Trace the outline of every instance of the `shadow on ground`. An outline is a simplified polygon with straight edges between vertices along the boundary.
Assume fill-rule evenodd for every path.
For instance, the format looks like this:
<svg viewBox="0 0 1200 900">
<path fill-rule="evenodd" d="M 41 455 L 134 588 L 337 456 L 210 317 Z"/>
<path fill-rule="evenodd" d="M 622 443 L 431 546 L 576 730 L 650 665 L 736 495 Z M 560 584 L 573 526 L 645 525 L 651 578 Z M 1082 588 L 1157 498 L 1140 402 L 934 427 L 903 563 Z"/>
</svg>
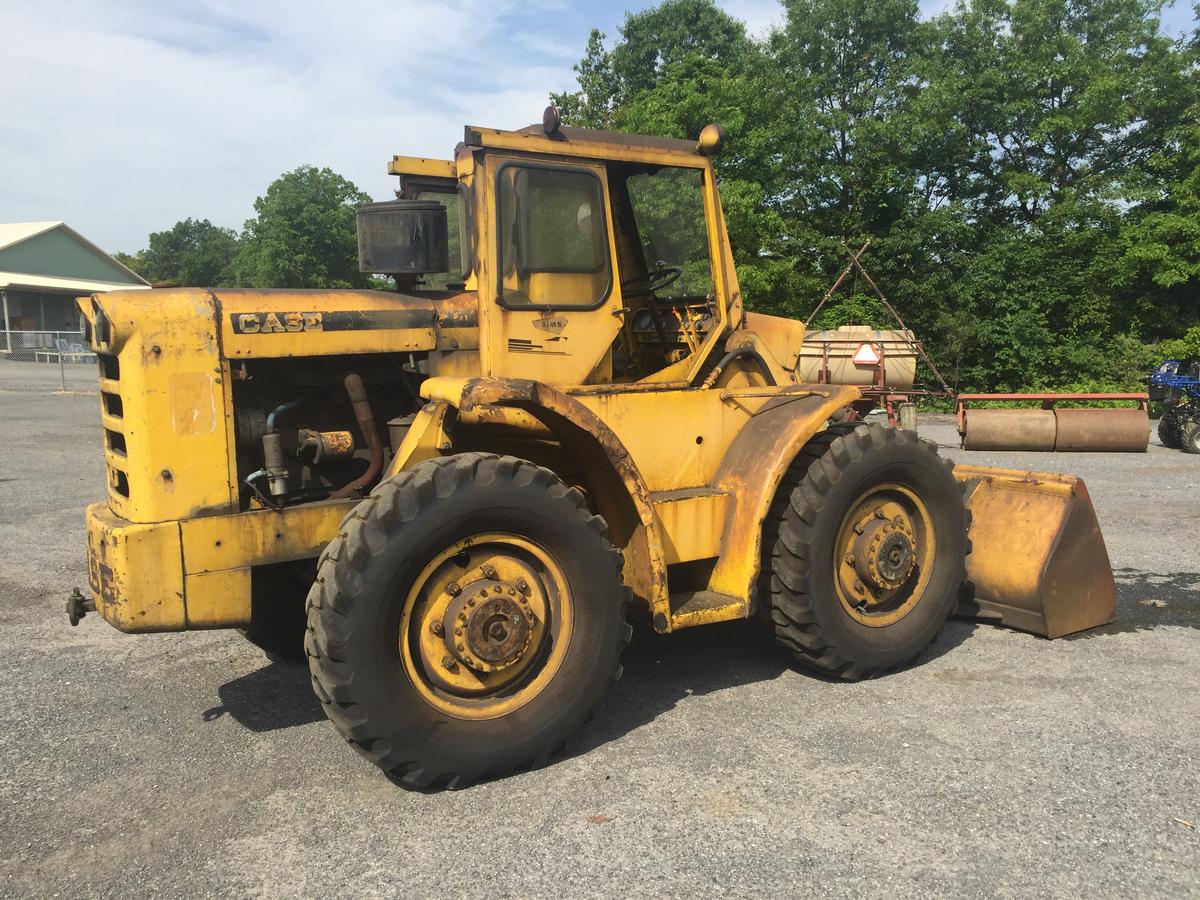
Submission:
<svg viewBox="0 0 1200 900">
<path fill-rule="evenodd" d="M 636 629 L 634 638 L 623 658 L 624 673 L 620 682 L 608 690 L 602 715 L 583 732 L 570 756 L 581 754 L 633 731 L 675 707 L 685 696 L 710 694 L 756 682 L 773 680 L 796 666 L 789 654 L 775 643 L 766 626 L 754 621 L 739 621 L 689 629 L 670 635 L 659 635 L 645 627 Z M 919 666 L 945 654 L 966 640 L 977 626 L 972 622 L 951 620 L 934 643 L 913 664 Z M 847 683 L 801 669 L 803 675 L 832 684 Z"/>
<path fill-rule="evenodd" d="M 1161 627 L 1172 626 L 1200 629 L 1200 572 L 1182 572 L 1165 574 L 1149 573 L 1131 569 L 1114 570 L 1117 586 L 1117 619 L 1111 624 L 1070 636 L 1064 639 L 1087 639 L 1103 635 L 1137 632 Z"/>
<path fill-rule="evenodd" d="M 313 691 L 307 666 L 301 663 L 283 662 L 272 662 L 257 670 L 221 685 L 218 689 L 220 704 L 202 712 L 203 719 L 210 722 L 227 714 L 244 727 L 253 732 L 268 732 L 322 721 L 324 717 L 320 704 Z"/>
<path fill-rule="evenodd" d="M 602 715 L 583 732 L 572 756 L 621 737 L 672 709 L 684 696 L 709 694 L 755 682 L 771 680 L 794 666 L 789 654 L 776 644 L 765 626 L 757 622 L 739 621 L 685 630 L 672 635 L 658 635 L 645 626 L 635 627 L 634 639 L 622 658 L 624 675 L 608 692 Z M 220 704 L 202 712 L 205 722 L 227 715 L 252 732 L 268 732 L 324 720 L 320 704 L 313 693 L 307 665 L 275 661 L 218 687 Z M 916 662 L 918 666 L 948 652 L 970 636 L 975 623 L 955 620 L 948 624 L 938 639 Z M 833 683 L 842 682 L 805 671 L 810 677 Z"/>
</svg>

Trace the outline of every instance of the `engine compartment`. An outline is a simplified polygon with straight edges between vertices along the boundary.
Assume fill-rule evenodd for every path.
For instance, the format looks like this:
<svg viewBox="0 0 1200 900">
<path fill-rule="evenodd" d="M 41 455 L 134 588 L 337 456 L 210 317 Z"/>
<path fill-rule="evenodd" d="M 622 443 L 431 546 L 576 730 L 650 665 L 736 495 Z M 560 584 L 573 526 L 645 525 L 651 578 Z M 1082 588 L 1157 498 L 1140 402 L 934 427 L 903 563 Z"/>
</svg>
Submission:
<svg viewBox="0 0 1200 900">
<path fill-rule="evenodd" d="M 380 354 L 293 359 L 246 359 L 232 369 L 239 509 L 277 508 L 298 503 L 350 496 L 373 485 L 396 448 L 389 435 L 401 439 L 406 419 L 422 406 L 417 389 L 426 375 L 420 369 L 426 354 Z"/>
</svg>

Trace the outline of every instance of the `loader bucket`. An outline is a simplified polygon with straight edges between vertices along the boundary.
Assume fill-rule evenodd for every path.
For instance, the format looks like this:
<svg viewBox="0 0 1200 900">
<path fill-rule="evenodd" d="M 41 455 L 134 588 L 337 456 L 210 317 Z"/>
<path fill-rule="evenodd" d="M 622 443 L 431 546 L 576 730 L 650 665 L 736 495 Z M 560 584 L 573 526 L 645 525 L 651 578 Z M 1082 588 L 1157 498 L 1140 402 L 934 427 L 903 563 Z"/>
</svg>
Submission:
<svg viewBox="0 0 1200 900">
<path fill-rule="evenodd" d="M 1056 638 L 1112 622 L 1115 618 L 1115 582 L 1092 502 L 1082 480 L 1073 476 L 970 466 L 955 466 L 954 476 L 966 485 L 967 505 L 971 515 L 970 531 L 971 551 L 967 559 L 967 579 L 958 613 L 1052 638 Z"/>
</svg>

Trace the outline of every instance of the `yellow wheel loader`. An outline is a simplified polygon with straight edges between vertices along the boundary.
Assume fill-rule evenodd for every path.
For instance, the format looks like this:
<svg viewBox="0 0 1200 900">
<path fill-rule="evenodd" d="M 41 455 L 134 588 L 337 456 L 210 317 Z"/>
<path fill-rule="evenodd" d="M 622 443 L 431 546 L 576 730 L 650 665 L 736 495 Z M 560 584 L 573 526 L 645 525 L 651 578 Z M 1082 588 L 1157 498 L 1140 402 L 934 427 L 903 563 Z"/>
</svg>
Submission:
<svg viewBox="0 0 1200 900">
<path fill-rule="evenodd" d="M 126 633 L 236 627 L 277 652 L 303 645 L 317 695 L 338 731 L 393 778 L 409 785 L 456 784 L 541 762 L 583 724 L 615 677 L 635 618 L 661 633 L 759 615 L 801 665 L 844 679 L 872 678 L 915 660 L 955 610 L 1052 637 L 1112 621 L 1115 589 L 1106 552 L 1084 484 L 1068 476 L 953 466 L 914 433 L 855 419 L 859 388 L 798 381 L 801 324 L 744 310 L 711 159 L 725 137 L 718 125 L 689 141 L 562 128 L 551 108 L 540 125 L 514 132 L 469 127 L 452 160 L 394 157 L 388 171 L 401 177 L 397 198 L 359 211 L 361 267 L 394 278 L 395 291 L 172 289 L 101 294 L 80 300 L 84 328 L 97 356 L 109 495 L 86 510 L 90 591 L 67 602 L 73 622 L 91 608 Z"/>
</svg>

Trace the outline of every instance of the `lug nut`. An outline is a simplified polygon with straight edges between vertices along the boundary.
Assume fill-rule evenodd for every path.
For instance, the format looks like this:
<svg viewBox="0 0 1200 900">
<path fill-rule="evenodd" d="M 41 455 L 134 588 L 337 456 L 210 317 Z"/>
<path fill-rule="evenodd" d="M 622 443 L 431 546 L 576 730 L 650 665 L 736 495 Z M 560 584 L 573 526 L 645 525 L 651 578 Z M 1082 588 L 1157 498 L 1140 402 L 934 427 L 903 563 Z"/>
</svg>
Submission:
<svg viewBox="0 0 1200 900">
<path fill-rule="evenodd" d="M 854 589 L 859 592 L 865 591 L 865 587 L 861 581 L 856 581 L 854 585 Z"/>
<path fill-rule="evenodd" d="M 491 579 L 495 579 L 497 574 L 496 569 L 490 565 L 483 566 L 482 572 L 485 578 Z"/>
<path fill-rule="evenodd" d="M 528 589 L 528 584 L 523 577 L 519 577 L 516 582 L 516 589 L 524 594 Z"/>
<path fill-rule="evenodd" d="M 443 666 L 448 670 L 452 672 L 457 670 L 458 665 L 451 657 L 447 656 L 442 659 Z"/>
<path fill-rule="evenodd" d="M 881 506 L 874 509 L 874 513 L 875 517 L 882 520 L 887 518 Z"/>
<path fill-rule="evenodd" d="M 854 566 L 855 561 L 854 554 L 850 553 L 847 553 L 843 561 L 848 565 Z"/>
<path fill-rule="evenodd" d="M 476 598 L 472 598 L 468 600 L 468 606 L 473 607 L 476 605 Z"/>
<path fill-rule="evenodd" d="M 451 582 L 446 589 L 448 594 L 453 597 L 458 596 L 461 592 L 461 587 L 455 582 Z"/>
<path fill-rule="evenodd" d="M 442 623 L 438 621 L 435 621 L 430 624 L 430 629 L 433 634 L 440 637 L 444 634 L 444 627 Z"/>
<path fill-rule="evenodd" d="M 462 636 L 463 632 L 462 628 L 456 628 L 454 632 L 456 636 Z"/>
</svg>

